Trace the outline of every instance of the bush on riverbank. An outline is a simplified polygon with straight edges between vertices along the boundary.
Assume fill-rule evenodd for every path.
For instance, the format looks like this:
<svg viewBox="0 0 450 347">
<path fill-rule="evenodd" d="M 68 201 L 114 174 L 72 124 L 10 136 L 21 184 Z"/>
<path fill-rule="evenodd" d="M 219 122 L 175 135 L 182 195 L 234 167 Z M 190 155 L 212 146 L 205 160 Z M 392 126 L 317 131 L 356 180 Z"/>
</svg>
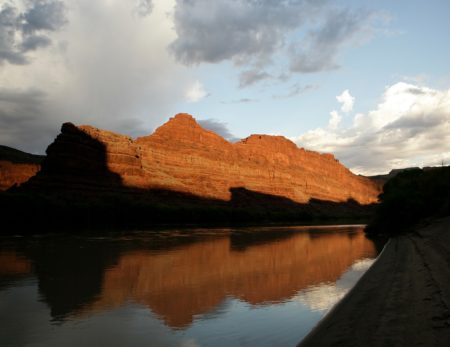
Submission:
<svg viewBox="0 0 450 347">
<path fill-rule="evenodd" d="M 450 215 L 450 167 L 436 167 L 438 168 L 416 169 L 404 171 L 388 181 L 384 186 L 383 192 L 380 196 L 380 204 L 377 208 L 375 216 L 366 229 L 367 233 L 372 235 L 381 234 L 395 235 L 409 230 L 414 225 L 427 218 L 440 217 Z"/>
</svg>

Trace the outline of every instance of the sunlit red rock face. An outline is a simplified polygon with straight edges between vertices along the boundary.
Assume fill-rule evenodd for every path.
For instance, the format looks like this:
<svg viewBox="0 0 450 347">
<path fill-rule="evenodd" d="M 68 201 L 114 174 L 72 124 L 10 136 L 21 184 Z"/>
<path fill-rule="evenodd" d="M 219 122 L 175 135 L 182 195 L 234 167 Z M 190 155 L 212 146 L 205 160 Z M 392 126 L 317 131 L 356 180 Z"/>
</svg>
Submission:
<svg viewBox="0 0 450 347">
<path fill-rule="evenodd" d="M 63 125 L 61 133 L 47 151 L 48 155 L 43 167 L 40 177 L 51 176 L 63 176 L 72 181 L 79 181 L 108 173 L 107 179 L 102 179 L 103 184 L 118 183 L 125 186 L 149 189 L 158 188 L 194 194 L 198 196 L 226 200 L 230 200 L 230 188 L 243 187 L 249 190 L 267 194 L 285 197 L 297 202 L 308 202 L 311 198 L 339 202 L 353 199 L 362 204 L 377 202 L 379 187 L 366 178 L 354 175 L 330 154 L 321 154 L 299 148 L 292 142 L 281 136 L 253 135 L 236 143 L 230 143 L 218 135 L 199 126 L 192 116 L 185 114 L 178 114 L 156 130 L 153 134 L 134 140 L 128 137 L 88 126 Z"/>
<path fill-rule="evenodd" d="M 40 170 L 40 163 L 43 159 L 43 157 L 22 152 L 15 149 L 4 146 L 0 146 L 0 191 L 3 191 L 15 185 L 20 185 L 28 180 Z"/>
<path fill-rule="evenodd" d="M 165 253 L 138 251 L 123 255 L 115 266 L 105 272 L 101 293 L 97 301 L 84 307 L 78 314 L 90 314 L 120 306 L 131 300 L 148 307 L 172 328 L 183 328 L 190 324 L 196 315 L 211 311 L 228 297 L 238 298 L 254 305 L 270 302 L 279 302 L 293 297 L 299 291 L 309 286 L 337 280 L 347 268 L 357 260 L 375 256 L 376 252 L 373 245 L 361 231 L 351 235 L 344 233 L 329 234 L 322 238 L 320 234 L 301 233 L 273 242 L 250 246 L 240 250 L 232 249 L 230 238 L 225 238 L 197 243 L 181 247 Z"/>
<path fill-rule="evenodd" d="M 20 185 L 28 180 L 35 175 L 40 169 L 40 164 L 26 164 L 16 163 L 8 161 L 4 161 L 0 160 L 0 191 L 3 191 L 15 185 Z"/>
</svg>

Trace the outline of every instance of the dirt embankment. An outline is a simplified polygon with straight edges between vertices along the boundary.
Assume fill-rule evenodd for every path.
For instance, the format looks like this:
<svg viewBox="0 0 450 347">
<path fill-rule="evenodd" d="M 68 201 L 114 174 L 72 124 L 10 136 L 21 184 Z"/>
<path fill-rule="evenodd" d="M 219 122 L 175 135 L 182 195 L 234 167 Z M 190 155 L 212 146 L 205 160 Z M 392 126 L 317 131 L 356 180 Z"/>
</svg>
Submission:
<svg viewBox="0 0 450 347">
<path fill-rule="evenodd" d="M 450 340 L 450 216 L 416 229 L 414 233 L 391 239 L 385 248 L 380 257 L 353 289 L 333 311 L 322 320 L 319 324 L 299 345 L 300 347 L 319 346 L 449 346 Z"/>
</svg>

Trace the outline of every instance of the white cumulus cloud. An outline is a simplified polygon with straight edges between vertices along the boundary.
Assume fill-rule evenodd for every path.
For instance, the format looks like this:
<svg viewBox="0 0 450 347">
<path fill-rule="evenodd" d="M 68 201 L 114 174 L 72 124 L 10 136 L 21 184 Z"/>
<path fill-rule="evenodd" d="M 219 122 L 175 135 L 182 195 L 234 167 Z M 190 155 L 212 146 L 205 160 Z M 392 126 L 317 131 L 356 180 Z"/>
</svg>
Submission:
<svg viewBox="0 0 450 347">
<path fill-rule="evenodd" d="M 328 128 L 331 129 L 337 129 L 342 119 L 342 118 L 337 111 L 333 110 L 334 111 L 330 112 L 330 116 L 331 116 L 328 124 Z"/>
<path fill-rule="evenodd" d="M 438 90 L 427 87 L 400 82 L 386 88 L 377 107 L 366 114 L 358 113 L 354 116 L 352 125 L 344 128 L 336 126 L 338 117 L 332 115 L 328 127 L 314 129 L 293 139 L 298 145 L 318 151 L 334 153 L 338 159 L 357 173 L 370 174 L 385 173 L 394 168 L 417 166 L 437 165 L 443 162 L 450 164 L 450 90 Z"/>
<path fill-rule="evenodd" d="M 208 93 L 205 89 L 201 82 L 197 80 L 186 90 L 185 97 L 188 102 L 190 102 L 194 103 L 199 101 L 208 95 Z"/>
<path fill-rule="evenodd" d="M 342 112 L 346 112 L 347 113 L 352 111 L 354 106 L 355 98 L 350 94 L 349 90 L 344 90 L 340 95 L 336 96 L 337 101 L 342 104 L 341 109 Z"/>
</svg>

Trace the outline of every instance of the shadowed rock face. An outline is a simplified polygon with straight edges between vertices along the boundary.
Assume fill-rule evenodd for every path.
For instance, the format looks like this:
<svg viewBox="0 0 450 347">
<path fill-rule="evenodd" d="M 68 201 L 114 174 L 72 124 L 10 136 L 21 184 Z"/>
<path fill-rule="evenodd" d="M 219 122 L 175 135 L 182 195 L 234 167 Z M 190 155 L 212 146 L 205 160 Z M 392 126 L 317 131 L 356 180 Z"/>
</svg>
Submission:
<svg viewBox="0 0 450 347">
<path fill-rule="evenodd" d="M 117 185 L 142 189 L 160 189 L 187 193 L 206 198 L 230 201 L 232 188 L 239 187 L 256 192 L 284 197 L 303 204 L 311 199 L 342 202 L 352 199 L 362 204 L 376 203 L 380 188 L 368 179 L 353 174 L 329 154 L 321 154 L 299 148 L 292 142 L 281 136 L 253 135 L 236 143 L 230 143 L 218 135 L 199 126 L 192 116 L 185 114 L 178 114 L 159 128 L 151 135 L 134 140 L 128 137 L 88 126 L 75 126 L 68 123 L 64 124 L 61 133 L 47 151 L 48 156 L 43 164 L 42 170 L 33 184 L 38 185 L 45 181 L 55 185 L 80 182 L 111 187 Z M 97 154 L 104 157 L 97 159 Z"/>
</svg>

